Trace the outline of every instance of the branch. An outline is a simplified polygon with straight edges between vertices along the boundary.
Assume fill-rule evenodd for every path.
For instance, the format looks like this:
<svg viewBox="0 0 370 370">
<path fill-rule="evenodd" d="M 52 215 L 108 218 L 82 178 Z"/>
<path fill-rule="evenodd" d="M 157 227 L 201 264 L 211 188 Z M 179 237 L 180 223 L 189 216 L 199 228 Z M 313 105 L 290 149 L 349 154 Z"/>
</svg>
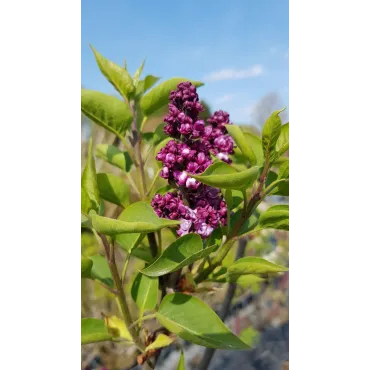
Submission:
<svg viewBox="0 0 370 370">
<path fill-rule="evenodd" d="M 128 307 L 120 276 L 119 275 L 115 259 L 115 254 L 114 243 L 109 243 L 105 235 L 99 234 L 105 248 L 109 266 L 112 276 L 114 282 L 118 293 L 118 301 L 125 324 L 133 340 L 137 346 L 143 352 L 145 348 L 138 335 L 135 328 L 132 328 L 131 325 L 133 321 Z M 109 251 L 109 258 L 107 252 L 107 251 Z"/>
</svg>

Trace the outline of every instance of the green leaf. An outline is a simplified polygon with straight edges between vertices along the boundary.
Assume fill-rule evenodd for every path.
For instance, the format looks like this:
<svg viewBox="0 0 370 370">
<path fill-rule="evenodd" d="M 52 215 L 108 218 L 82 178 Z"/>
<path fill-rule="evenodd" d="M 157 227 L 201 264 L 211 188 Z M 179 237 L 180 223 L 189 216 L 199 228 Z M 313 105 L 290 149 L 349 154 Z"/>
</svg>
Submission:
<svg viewBox="0 0 370 370">
<path fill-rule="evenodd" d="M 156 316 L 159 322 L 172 333 L 189 342 L 210 348 L 229 349 L 248 349 L 250 347 L 242 341 L 229 330 L 213 310 L 202 301 L 196 297 L 179 293 L 175 293 L 165 296 L 160 305 Z"/>
<path fill-rule="evenodd" d="M 264 229 L 272 229 L 289 230 L 289 205 L 278 205 L 271 207 L 262 214 L 259 219 L 259 228 Z"/>
<path fill-rule="evenodd" d="M 253 327 L 248 327 L 241 332 L 239 337 L 246 343 L 251 346 L 255 346 L 260 336 L 259 332 L 252 328 Z"/>
<path fill-rule="evenodd" d="M 181 352 L 177 368 L 177 370 L 186 370 L 185 367 L 185 363 L 183 351 L 181 351 Z"/>
<path fill-rule="evenodd" d="M 81 210 L 86 216 L 90 210 L 94 210 L 98 213 L 100 205 L 99 191 L 97 183 L 96 171 L 95 166 L 95 162 L 94 158 L 92 154 L 92 141 L 90 138 L 87 161 L 82 175 L 81 182 Z"/>
<path fill-rule="evenodd" d="M 86 344 L 96 342 L 100 342 L 110 340 L 112 339 L 112 335 L 108 331 L 103 320 L 92 318 L 81 318 L 81 344 Z"/>
<path fill-rule="evenodd" d="M 130 201 L 129 197 L 130 193 L 129 194 L 130 189 L 128 185 L 119 177 L 108 173 L 100 173 L 97 175 L 97 179 L 100 195 L 103 199 L 110 202 L 123 207 L 127 207 L 129 205 Z"/>
<path fill-rule="evenodd" d="M 259 172 L 259 167 L 256 166 L 246 170 L 239 172 L 234 168 L 224 162 L 217 162 L 208 167 L 202 174 L 198 175 L 189 174 L 190 176 L 207 185 L 219 188 L 230 189 L 246 189 L 252 186 L 252 185 L 256 180 L 258 176 Z"/>
<path fill-rule="evenodd" d="M 116 316 L 112 315 L 114 316 L 105 316 L 104 318 L 104 322 L 108 332 L 115 338 L 119 338 L 124 339 L 131 342 L 133 341 L 128 329 L 123 320 L 122 320 Z"/>
<path fill-rule="evenodd" d="M 93 261 L 90 259 L 83 256 L 81 256 L 81 278 L 89 278 L 91 273 L 91 270 L 93 265 Z"/>
<path fill-rule="evenodd" d="M 90 119 L 107 130 L 115 134 L 123 134 L 129 127 L 133 119 L 132 113 L 126 104 L 117 98 L 97 91 L 82 89 L 81 92 L 81 111 Z"/>
<path fill-rule="evenodd" d="M 250 133 L 244 133 L 244 136 L 246 141 L 248 145 L 253 151 L 255 155 L 256 159 L 256 164 L 259 166 L 263 166 L 264 162 L 264 156 L 262 146 L 262 142 L 260 138 Z"/>
<path fill-rule="evenodd" d="M 172 338 L 164 334 L 160 333 L 157 337 L 154 342 L 153 342 L 148 346 L 145 349 L 146 352 L 150 350 L 162 348 L 168 346 L 172 344 L 175 338 Z"/>
<path fill-rule="evenodd" d="M 279 182 L 274 189 L 268 194 L 270 195 L 289 196 L 289 181 L 285 181 L 283 182 Z M 266 181 L 266 187 L 267 187 L 278 179 L 278 175 L 274 172 L 270 171 Z"/>
<path fill-rule="evenodd" d="M 138 222 L 145 221 L 157 223 L 158 221 L 162 222 L 167 219 L 160 218 L 155 214 L 151 206 L 143 202 L 138 202 L 140 203 L 135 203 L 126 208 L 120 215 L 118 218 L 119 221 L 130 222 Z M 135 249 L 143 239 L 145 235 L 144 233 L 124 233 L 126 234 L 117 235 L 116 238 L 117 243 L 124 249 L 127 251 L 131 251 Z"/>
<path fill-rule="evenodd" d="M 281 165 L 279 170 L 278 179 L 289 179 L 289 160 L 288 160 Z"/>
<path fill-rule="evenodd" d="M 160 78 L 161 77 L 156 77 L 152 75 L 149 75 L 144 78 L 144 79 L 139 81 L 136 90 L 136 95 L 139 96 L 144 93 L 149 89 L 156 84 L 156 83 Z"/>
<path fill-rule="evenodd" d="M 145 58 L 142 63 L 138 69 L 135 73 L 133 77 L 134 86 L 135 84 L 136 86 L 140 78 L 142 72 L 144 68 L 145 62 Z"/>
<path fill-rule="evenodd" d="M 148 276 L 161 276 L 171 272 L 176 271 L 190 264 L 207 256 L 215 250 L 216 246 L 213 246 L 203 249 L 203 244 L 199 234 L 191 233 L 183 236 L 178 239 L 173 243 L 150 265 L 142 270 L 142 273 Z"/>
<path fill-rule="evenodd" d="M 165 81 L 159 84 L 152 89 L 146 94 L 142 98 L 140 102 L 140 106 L 145 116 L 148 116 L 155 112 L 169 102 L 169 96 L 172 90 L 176 90 L 178 84 L 182 82 L 190 81 L 194 86 L 199 87 L 203 85 L 203 83 L 196 81 L 192 81 L 185 78 L 179 78 L 174 78 Z"/>
<path fill-rule="evenodd" d="M 278 152 L 278 156 L 279 156 L 285 153 L 289 148 L 289 122 L 283 125 L 282 124 L 281 132 L 276 144 L 276 149 Z"/>
<path fill-rule="evenodd" d="M 257 164 L 257 160 L 256 156 L 251 147 L 248 143 L 242 131 L 239 126 L 235 125 L 225 125 L 226 128 L 229 134 L 231 135 L 239 149 L 240 149 L 243 155 L 248 159 L 252 166 L 256 165 Z"/>
<path fill-rule="evenodd" d="M 286 267 L 278 265 L 259 257 L 244 257 L 239 259 L 228 267 L 228 275 L 236 274 L 240 275 L 243 274 L 260 274 L 280 272 L 289 271 Z"/>
<path fill-rule="evenodd" d="M 130 75 L 126 69 L 109 60 L 101 55 L 94 47 L 90 45 L 91 49 L 92 49 L 96 59 L 96 61 L 102 73 L 107 79 L 121 95 L 127 99 L 130 99 L 135 90 L 134 84 L 132 79 Z"/>
<path fill-rule="evenodd" d="M 127 152 L 121 152 L 117 147 L 113 145 L 103 144 L 99 144 L 96 148 L 96 156 L 104 160 L 114 166 L 119 168 L 128 173 L 130 171 L 132 164 L 132 160 Z"/>
<path fill-rule="evenodd" d="M 155 308 L 158 300 L 158 286 L 158 278 L 150 277 L 146 276 L 139 272 L 136 277 L 131 288 L 131 295 L 133 299 L 136 303 L 140 311 L 139 318 L 143 316 L 145 310 L 151 310 Z"/>
<path fill-rule="evenodd" d="M 164 218 L 159 218 L 149 204 L 144 202 L 135 202 L 124 210 L 126 216 L 131 215 L 130 221 L 116 220 L 96 215 L 92 215 L 92 222 L 93 226 L 97 231 L 106 235 L 112 236 L 125 233 L 148 233 L 157 231 L 163 228 L 179 225 L 180 221 L 169 220 Z"/>
<path fill-rule="evenodd" d="M 241 274 L 227 274 L 225 281 L 231 283 L 235 283 L 245 288 L 252 286 L 252 285 L 262 283 L 265 279 L 262 278 L 256 275 L 250 274 L 245 275 Z"/>
<path fill-rule="evenodd" d="M 114 283 L 112 277 L 107 260 L 103 256 L 99 255 L 95 255 L 88 258 L 93 261 L 92 270 L 91 268 L 90 278 L 94 280 L 98 280 L 102 282 L 106 285 L 112 288 L 114 287 Z"/>
<path fill-rule="evenodd" d="M 265 122 L 262 132 L 262 146 L 265 159 L 268 163 L 272 163 L 275 158 L 276 160 L 276 144 L 278 139 L 280 135 L 282 123 L 279 114 L 284 110 L 278 110 L 273 112 L 269 118 Z"/>
</svg>

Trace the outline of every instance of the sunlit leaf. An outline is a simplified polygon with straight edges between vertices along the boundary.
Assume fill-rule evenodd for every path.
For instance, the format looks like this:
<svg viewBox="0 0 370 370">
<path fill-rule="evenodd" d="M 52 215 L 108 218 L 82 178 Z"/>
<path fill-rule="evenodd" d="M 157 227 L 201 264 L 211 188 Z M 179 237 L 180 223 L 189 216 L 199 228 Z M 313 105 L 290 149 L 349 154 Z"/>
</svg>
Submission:
<svg viewBox="0 0 370 370">
<path fill-rule="evenodd" d="M 145 348 L 145 350 L 146 352 L 150 350 L 162 348 L 168 346 L 172 344 L 175 338 L 172 338 L 164 334 L 160 333 L 155 340 L 155 341 Z"/>
<path fill-rule="evenodd" d="M 198 298 L 180 293 L 174 293 L 165 296 L 160 305 L 156 316 L 159 322 L 167 329 L 181 338 L 190 342 L 196 344 L 211 348 L 230 349 L 247 349 L 251 347 L 242 341 L 229 330 L 213 310 Z"/>
<path fill-rule="evenodd" d="M 98 185 L 101 198 L 105 200 L 120 206 L 125 207 L 129 206 L 130 200 L 130 189 L 127 183 L 124 182 L 122 178 L 108 173 L 99 173 L 97 176 Z"/>
<path fill-rule="evenodd" d="M 288 269 L 286 267 L 282 266 L 276 264 L 259 257 L 244 257 L 237 260 L 232 265 L 228 267 L 228 274 L 232 275 L 233 274 L 241 275 L 250 274 L 261 274 L 279 272 L 287 271 Z"/>
<path fill-rule="evenodd" d="M 131 342 L 132 342 L 132 338 L 128 330 L 128 329 L 123 320 L 122 320 L 116 316 L 112 315 L 113 316 L 105 316 L 104 318 L 104 322 L 108 332 L 115 338 L 125 339 Z"/>
<path fill-rule="evenodd" d="M 132 165 L 132 161 L 128 153 L 120 151 L 117 147 L 113 145 L 103 144 L 99 144 L 96 148 L 96 156 L 104 160 L 114 166 L 119 168 L 128 173 L 130 170 Z"/>
<path fill-rule="evenodd" d="M 136 277 L 133 283 L 131 290 L 131 295 L 133 299 L 136 303 L 138 307 L 140 312 L 139 317 L 141 318 L 145 310 L 149 310 L 154 309 L 157 303 L 158 299 L 158 289 L 159 285 L 158 282 L 158 278 L 146 276 L 139 272 Z"/>
<path fill-rule="evenodd" d="M 93 227 L 99 232 L 111 236 L 126 233 L 147 233 L 157 231 L 163 228 L 179 225 L 180 221 L 169 220 L 164 218 L 159 218 L 149 204 L 144 202 L 135 202 L 125 209 L 125 215 L 132 215 L 130 221 L 125 221 L 112 219 L 95 215 L 92 216 L 92 221 Z"/>
<path fill-rule="evenodd" d="M 225 125 L 226 128 L 229 134 L 231 135 L 239 149 L 240 149 L 242 153 L 249 161 L 252 166 L 253 166 L 257 164 L 257 160 L 256 156 L 251 147 L 248 143 L 242 131 L 239 126 L 229 124 L 231 125 Z"/>
<path fill-rule="evenodd" d="M 199 175 L 195 175 L 191 174 L 191 177 L 193 177 L 199 181 L 207 185 L 219 188 L 228 189 L 246 189 L 252 186 L 252 185 L 256 180 L 258 176 L 259 172 L 259 167 L 256 166 L 246 170 L 239 172 L 234 168 L 224 162 L 219 162 L 213 164 L 206 169 L 203 173 Z"/>
<path fill-rule="evenodd" d="M 82 175 L 81 182 L 81 210 L 86 216 L 90 210 L 99 211 L 100 203 L 99 191 L 97 181 L 96 171 L 95 164 L 95 160 L 92 154 L 92 140 L 90 140 L 87 159 L 85 167 Z"/>
<path fill-rule="evenodd" d="M 267 229 L 271 228 L 272 229 L 289 230 L 289 205 L 278 205 L 271 207 L 263 213 L 261 215 L 259 219 L 259 223 L 258 228 Z"/>
<path fill-rule="evenodd" d="M 176 271 L 190 264 L 207 256 L 214 251 L 217 246 L 212 246 L 207 248 L 203 248 L 203 244 L 199 235 L 194 233 L 190 233 L 179 238 L 173 243 L 150 265 L 142 270 L 142 273 L 149 276 L 161 276 L 171 272 Z"/>
<path fill-rule="evenodd" d="M 112 335 L 108 331 L 105 325 L 103 320 L 92 318 L 81 318 L 81 344 L 86 344 L 90 343 L 106 341 L 112 339 Z"/>
<path fill-rule="evenodd" d="M 100 70 L 110 83 L 112 84 L 119 94 L 128 99 L 131 97 L 135 90 L 134 84 L 132 79 L 126 68 L 122 67 L 102 56 L 95 48 L 90 45 L 93 51 L 95 58 Z"/>
<path fill-rule="evenodd" d="M 275 158 L 276 160 L 276 144 L 278 139 L 280 135 L 282 123 L 279 114 L 284 110 L 278 110 L 273 112 L 270 117 L 266 120 L 262 132 L 262 146 L 265 159 L 268 163 L 272 163 Z"/>
<path fill-rule="evenodd" d="M 100 255 L 94 255 L 88 258 L 93 261 L 93 263 L 90 274 L 90 278 L 99 280 L 109 287 L 114 287 L 114 283 L 112 277 L 107 260 L 106 259 L 106 258 Z"/>
<path fill-rule="evenodd" d="M 97 91 L 82 89 L 81 92 L 81 111 L 94 122 L 107 130 L 116 134 L 124 134 L 130 125 L 133 119 L 132 113 L 125 103 L 117 98 Z"/>
</svg>

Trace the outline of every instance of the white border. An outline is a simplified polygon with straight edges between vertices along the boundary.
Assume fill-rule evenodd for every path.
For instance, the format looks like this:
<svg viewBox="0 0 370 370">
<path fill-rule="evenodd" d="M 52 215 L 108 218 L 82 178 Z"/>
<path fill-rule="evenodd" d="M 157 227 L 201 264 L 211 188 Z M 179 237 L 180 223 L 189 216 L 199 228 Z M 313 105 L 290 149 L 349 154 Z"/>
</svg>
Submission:
<svg viewBox="0 0 370 370">
<path fill-rule="evenodd" d="M 72 0 L 60 3 L 38 0 L 1 3 L 0 30 L 2 36 L 0 73 L 2 98 L 1 107 L 1 231 L 2 261 L 0 275 L 2 286 L 2 369 L 29 367 L 52 369 L 78 368 L 80 359 L 80 334 L 79 215 L 80 149 L 80 3 Z M 290 3 L 290 69 L 291 175 L 290 290 L 290 364 L 292 369 L 362 369 L 367 367 L 369 322 L 366 301 L 368 294 L 369 208 L 369 123 L 369 29 L 367 1 L 317 1 L 306 2 L 296 1 Z"/>
<path fill-rule="evenodd" d="M 369 10 L 365 1 L 316 1 L 305 3 L 298 1 L 290 2 L 290 142 L 291 177 L 290 184 L 290 361 L 291 369 L 307 370 L 318 369 L 364 369 L 368 367 L 368 356 L 369 310 L 366 302 L 368 293 L 369 236 L 369 198 L 368 194 L 369 174 L 369 107 L 370 65 L 368 36 L 370 32 L 368 18 Z"/>
<path fill-rule="evenodd" d="M 0 64 L 1 84 L 1 140 L 0 149 L 1 173 L 0 177 L 1 197 L 1 297 L 0 314 L 2 321 L 1 368 L 6 369 L 30 368 L 63 370 L 80 368 L 80 231 L 79 227 L 80 179 L 80 125 L 81 47 L 80 43 L 81 25 L 81 5 L 79 1 L 68 0 L 61 2 L 40 0 L 3 2 L 0 6 L 1 60 Z"/>
</svg>

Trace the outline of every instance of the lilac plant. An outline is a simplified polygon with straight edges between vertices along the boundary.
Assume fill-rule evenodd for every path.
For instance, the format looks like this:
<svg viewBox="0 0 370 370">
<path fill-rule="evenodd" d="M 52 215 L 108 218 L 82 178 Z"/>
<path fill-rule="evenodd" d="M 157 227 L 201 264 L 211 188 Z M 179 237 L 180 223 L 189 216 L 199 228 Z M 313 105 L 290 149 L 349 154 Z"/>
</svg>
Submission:
<svg viewBox="0 0 370 370">
<path fill-rule="evenodd" d="M 207 119 L 203 119 L 205 110 L 200 101 L 197 90 L 203 83 L 182 78 L 174 78 L 157 84 L 159 78 L 149 75 L 141 79 L 144 63 L 132 77 L 126 68 L 111 62 L 93 49 L 99 69 L 120 95 L 121 99 L 95 91 L 82 89 L 81 110 L 88 118 L 114 135 L 114 141 L 93 146 L 91 141 L 81 181 L 81 227 L 95 237 L 101 248 L 101 253 L 81 256 L 81 277 L 99 284 L 113 295 L 119 308 L 103 314 L 102 318 L 83 318 L 81 324 L 81 344 L 105 341 L 113 341 L 122 346 L 136 347 L 138 365 L 145 363 L 153 367 L 161 349 L 180 339 L 211 348 L 248 349 L 252 344 L 232 333 L 222 322 L 216 313 L 197 296 L 207 289 L 202 283 L 238 283 L 246 278 L 260 283 L 267 274 L 276 274 L 287 269 L 258 257 L 242 257 L 225 267 L 223 261 L 237 242 L 264 229 L 289 230 L 289 207 L 280 203 L 262 211 L 258 205 L 272 195 L 289 196 L 289 159 L 284 156 L 289 146 L 289 124 L 282 124 L 278 111 L 273 112 L 264 125 L 261 137 L 245 132 L 237 125 L 232 124 L 228 113 L 219 109 Z M 149 120 L 168 104 L 168 112 L 164 117 L 163 131 L 144 132 Z M 95 156 L 109 167 L 111 171 L 96 173 Z M 115 208 L 109 214 L 118 214 L 117 218 L 108 217 L 103 206 L 109 204 Z M 147 320 L 155 320 L 160 327 L 154 331 L 145 325 Z M 150 175 L 157 163 L 161 165 L 154 177 Z M 130 263 L 135 258 L 141 268 Z M 112 165 L 120 175 L 112 173 Z M 173 232 L 162 233 L 165 228 Z M 182 354 L 180 364 L 185 363 Z"/>
</svg>

